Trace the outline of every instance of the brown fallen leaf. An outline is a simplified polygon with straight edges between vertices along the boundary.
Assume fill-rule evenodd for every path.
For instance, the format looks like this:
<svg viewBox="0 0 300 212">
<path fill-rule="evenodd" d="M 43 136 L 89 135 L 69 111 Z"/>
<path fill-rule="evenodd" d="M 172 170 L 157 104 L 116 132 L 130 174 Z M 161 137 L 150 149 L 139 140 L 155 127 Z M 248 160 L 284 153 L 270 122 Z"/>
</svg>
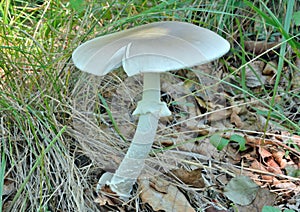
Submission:
<svg viewBox="0 0 300 212">
<path fill-rule="evenodd" d="M 296 135 L 292 135 L 292 138 L 291 136 L 292 141 L 293 141 L 299 145 L 300 145 L 300 136 Z"/>
<path fill-rule="evenodd" d="M 281 170 L 279 165 L 277 164 L 273 158 L 269 158 L 266 162 L 265 160 L 265 164 L 267 165 L 266 169 L 271 172 L 277 174 L 283 174 Z"/>
<path fill-rule="evenodd" d="M 100 205 L 101 206 L 107 205 L 111 205 L 112 206 L 116 204 L 107 196 L 102 195 L 98 195 L 98 197 L 94 199 L 94 202 Z"/>
<path fill-rule="evenodd" d="M 272 154 L 275 160 L 279 165 L 281 169 L 285 168 L 287 165 L 288 164 L 286 159 L 284 159 L 285 153 L 286 152 L 279 151 L 272 153 Z"/>
<path fill-rule="evenodd" d="M 250 167 L 253 169 L 259 170 L 263 171 L 267 173 L 268 172 L 266 168 L 265 168 L 263 164 L 262 164 L 256 160 L 255 160 L 251 163 Z M 262 174 L 263 175 L 260 175 L 263 180 L 269 183 L 272 183 L 275 179 L 275 177 L 270 175 L 266 175 Z M 256 182 L 259 182 L 259 179 L 255 179 Z"/>
<path fill-rule="evenodd" d="M 191 185 L 198 188 L 202 188 L 205 187 L 205 184 L 201 174 L 201 169 L 200 168 L 193 170 L 189 171 L 184 169 L 177 169 L 172 171 L 172 173 L 176 175 L 176 177 L 177 177 L 186 184 L 189 185 Z"/>
<path fill-rule="evenodd" d="M 260 54 L 274 47 L 279 44 L 279 42 L 275 42 L 259 41 L 246 41 L 244 42 L 245 48 L 246 50 L 254 53 L 257 54 L 255 55 Z"/>
<path fill-rule="evenodd" d="M 109 172 L 105 172 L 101 177 L 97 185 L 98 195 L 94 202 L 100 205 L 101 206 L 107 205 L 119 207 L 117 206 L 122 204 L 121 200 L 117 194 L 113 191 L 111 189 L 106 183 L 112 178 L 113 174 Z"/>
<path fill-rule="evenodd" d="M 233 110 L 230 117 L 230 122 L 234 124 L 237 128 L 241 128 L 245 125 L 244 124 L 241 119 L 238 115 L 237 112 L 236 112 Z"/>
<path fill-rule="evenodd" d="M 262 72 L 264 75 L 274 75 L 277 71 L 277 63 L 275 61 L 271 61 L 267 63 Z"/>
<path fill-rule="evenodd" d="M 139 180 L 138 182 L 140 186 L 140 197 L 143 202 L 147 203 L 151 206 L 154 211 L 162 210 L 168 212 L 179 212 L 183 211 L 190 212 L 195 212 L 186 198 L 177 187 L 159 177 L 151 178 L 142 177 L 143 180 Z"/>
<path fill-rule="evenodd" d="M 5 179 L 4 181 L 2 195 L 9 195 L 13 193 L 16 189 L 15 187 L 15 183 L 13 181 L 7 180 Z"/>
<path fill-rule="evenodd" d="M 246 84 L 249 88 L 253 88 L 260 87 L 264 85 L 266 81 L 266 76 L 262 75 L 262 71 L 264 66 L 265 66 L 264 62 L 260 61 L 252 61 L 246 68 Z"/>
<path fill-rule="evenodd" d="M 121 212 L 125 212 L 125 210 L 121 207 L 123 206 L 118 206 L 120 205 L 116 203 L 108 196 L 104 196 L 106 195 L 99 194 L 97 198 L 95 199 L 94 200 L 95 203 L 100 205 L 101 206 L 106 206 L 104 205 L 111 206 L 118 208 L 118 211 Z"/>
<path fill-rule="evenodd" d="M 222 110 L 217 110 L 210 114 L 208 116 L 207 120 L 210 122 L 216 122 L 227 118 L 230 117 L 230 116 L 232 112 L 230 110 L 220 109 Z M 220 108 L 222 107 L 221 105 Z"/>
<path fill-rule="evenodd" d="M 299 193 L 300 191 L 299 185 L 298 187 L 295 183 L 291 182 L 277 182 L 275 185 L 276 188 L 281 189 L 285 189 L 291 191 L 292 189 L 295 193 Z"/>
<path fill-rule="evenodd" d="M 272 156 L 272 152 L 271 154 L 267 149 L 263 147 L 259 147 L 259 150 L 258 150 L 261 157 L 264 159 Z"/>
</svg>

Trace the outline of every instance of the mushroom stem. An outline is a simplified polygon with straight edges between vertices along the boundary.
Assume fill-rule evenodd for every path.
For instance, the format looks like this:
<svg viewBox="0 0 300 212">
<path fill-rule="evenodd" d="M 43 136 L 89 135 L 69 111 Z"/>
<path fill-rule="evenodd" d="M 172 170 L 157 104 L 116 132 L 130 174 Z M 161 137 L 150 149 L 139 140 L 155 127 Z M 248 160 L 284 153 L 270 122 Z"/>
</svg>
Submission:
<svg viewBox="0 0 300 212">
<path fill-rule="evenodd" d="M 155 137 L 158 124 L 159 117 L 163 115 L 167 115 L 171 114 L 165 103 L 160 101 L 160 77 L 159 73 L 144 73 L 144 84 L 143 95 L 142 99 L 138 104 L 137 108 L 134 112 L 135 115 L 140 115 L 139 118 L 137 129 L 130 146 L 123 160 L 113 176 L 106 184 L 108 184 L 112 190 L 124 200 L 128 199 L 133 185 L 136 181 L 142 170 L 144 166 L 145 160 L 148 155 L 150 151 Z"/>
<path fill-rule="evenodd" d="M 145 73 L 144 74 L 144 81 L 143 96 L 141 101 L 139 101 L 136 109 L 133 113 L 133 115 L 140 115 L 150 113 L 154 114 L 158 112 L 159 117 L 167 116 L 171 115 L 171 113 L 167 106 L 165 102 L 161 102 L 160 99 L 160 73 L 149 72 Z"/>
</svg>

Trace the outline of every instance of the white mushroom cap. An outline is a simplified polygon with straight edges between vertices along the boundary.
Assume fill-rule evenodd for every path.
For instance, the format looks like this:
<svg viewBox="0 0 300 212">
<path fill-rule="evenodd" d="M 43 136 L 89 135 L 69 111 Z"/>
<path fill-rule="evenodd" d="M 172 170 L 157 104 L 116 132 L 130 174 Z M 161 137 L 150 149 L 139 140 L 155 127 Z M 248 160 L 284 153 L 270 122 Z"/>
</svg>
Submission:
<svg viewBox="0 0 300 212">
<path fill-rule="evenodd" d="M 217 34 L 207 29 L 199 27 L 195 25 L 183 22 L 171 21 L 166 21 L 162 22 L 157 22 L 144 25 L 130 29 L 103 36 L 88 41 L 80 46 L 74 51 L 72 56 L 75 64 L 80 70 L 97 75 L 104 75 L 117 68 L 122 65 L 128 76 L 146 72 L 163 72 L 172 70 L 176 70 L 206 63 L 216 59 L 222 56 L 229 50 L 230 46 L 227 41 Z"/>
</svg>

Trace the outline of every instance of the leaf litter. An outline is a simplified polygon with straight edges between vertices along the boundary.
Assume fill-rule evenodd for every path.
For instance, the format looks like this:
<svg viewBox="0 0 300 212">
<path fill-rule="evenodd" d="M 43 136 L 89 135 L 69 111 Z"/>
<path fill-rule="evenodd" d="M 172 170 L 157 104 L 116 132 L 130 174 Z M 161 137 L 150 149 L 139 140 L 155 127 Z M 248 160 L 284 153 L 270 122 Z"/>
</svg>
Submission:
<svg viewBox="0 0 300 212">
<path fill-rule="evenodd" d="M 278 147 L 279 143 L 285 143 L 279 134 L 268 134 L 269 139 L 262 139 L 258 136 L 251 136 L 247 131 L 249 124 L 245 124 L 249 119 L 248 115 L 254 115 L 254 113 L 239 107 L 234 100 L 228 100 L 235 105 L 219 105 L 220 111 L 226 110 L 228 114 L 221 112 L 220 116 L 212 112 L 217 108 L 212 102 L 227 102 L 222 98 L 214 96 L 208 100 L 200 96 L 206 103 L 206 113 L 210 111 L 216 116 L 203 115 L 198 107 L 199 94 L 191 95 L 185 84 L 174 75 L 170 74 L 162 77 L 163 85 L 163 91 L 169 100 L 177 103 L 172 106 L 173 113 L 172 117 L 161 120 L 156 141 L 154 147 L 158 152 L 153 154 L 160 158 L 157 162 L 153 157 L 147 161 L 147 165 L 158 170 L 163 170 L 166 174 L 171 171 L 179 181 L 187 186 L 195 187 L 194 183 L 188 181 L 189 172 L 186 168 L 185 160 L 200 160 L 191 153 L 204 156 L 200 158 L 204 174 L 197 176 L 202 183 L 206 182 L 204 187 L 211 186 L 216 187 L 212 190 L 205 191 L 197 204 L 208 207 L 213 206 L 220 209 L 228 207 L 229 203 L 224 200 L 221 192 L 230 181 L 232 177 L 242 173 L 251 177 L 261 187 L 269 187 L 271 191 L 287 196 L 298 193 L 299 182 L 293 177 L 287 177 L 285 168 L 288 167 L 289 173 L 296 173 L 299 168 L 297 157 L 289 157 L 286 153 L 286 146 L 290 147 L 290 152 L 297 156 L 297 151 L 289 145 Z M 129 139 L 134 132 L 136 117 L 131 116 L 134 106 L 141 96 L 135 92 L 141 84 L 141 79 L 137 77 L 125 79 L 125 83 L 120 85 L 125 88 L 117 88 L 115 95 L 112 91 L 111 102 L 111 111 L 123 136 Z M 190 208 L 190 200 L 186 199 L 184 194 L 173 185 L 169 185 L 171 196 L 155 189 L 149 185 L 151 178 L 147 181 L 138 182 L 139 188 L 150 189 L 145 193 L 139 193 L 142 202 L 148 204 L 155 210 L 163 210 L 167 211 L 172 207 L 180 207 L 174 204 L 172 197 L 175 191 L 184 207 Z M 224 128 L 237 125 L 240 129 L 230 133 L 220 133 L 217 138 L 227 141 L 218 149 L 211 144 L 209 137 Z M 219 170 L 211 164 L 211 159 L 225 163 L 231 164 L 227 170 Z M 256 114 L 251 123 L 257 135 L 263 124 Z M 221 185 L 214 175 L 227 175 L 229 171 L 232 176 L 218 177 L 224 181 Z M 157 204 L 155 197 L 164 198 L 164 204 Z M 209 204 L 206 198 L 213 198 L 214 194 L 220 196 Z M 255 194 L 254 199 L 256 205 L 262 204 Z M 298 138 L 290 141 L 295 144 L 299 144 Z M 109 134 L 110 128 L 108 127 L 103 129 Z M 180 169 L 182 173 L 186 172 L 186 176 L 178 174 Z M 155 182 L 163 179 L 158 175 Z M 206 171 L 207 167 L 211 168 L 215 171 Z M 108 116 L 105 122 L 110 123 Z M 203 125 L 206 131 L 200 130 Z M 284 135 L 290 138 L 294 135 Z M 113 167 L 107 164 L 103 167 Z M 273 192 L 267 194 L 273 197 Z M 159 151 L 165 148 L 170 150 Z M 270 201 L 270 205 L 276 204 Z M 242 160 L 243 166 L 239 165 Z M 177 151 L 176 155 L 173 150 Z M 120 161 L 119 159 L 113 161 Z"/>
<path fill-rule="evenodd" d="M 172 116 L 161 119 L 151 155 L 147 160 L 143 175 L 148 176 L 146 180 L 139 180 L 137 184 L 138 188 L 135 193 L 140 199 L 141 208 L 150 208 L 155 211 L 161 210 L 166 211 L 189 210 L 195 208 L 203 208 L 209 211 L 220 211 L 230 209 L 233 202 L 240 211 L 261 210 L 266 203 L 271 206 L 276 205 L 282 208 L 294 209 L 299 195 L 299 175 L 300 171 L 299 152 L 300 141 L 299 136 L 288 132 L 284 125 L 284 120 L 275 114 L 271 118 L 266 133 L 263 133 L 266 125 L 266 113 L 268 109 L 262 102 L 252 97 L 248 97 L 245 104 L 245 98 L 239 91 L 228 85 L 237 83 L 231 75 L 225 78 L 223 70 L 216 71 L 214 64 L 208 64 L 194 68 L 194 72 L 183 70 L 176 72 L 162 75 L 162 99 L 167 102 L 169 108 L 172 112 Z M 92 156 L 104 171 L 114 171 L 124 155 L 109 146 L 113 145 L 120 150 L 125 149 L 135 130 L 137 118 L 131 115 L 137 102 L 141 99 L 141 89 L 142 82 L 139 76 L 128 78 L 119 74 L 117 78 L 113 75 L 105 77 L 103 83 L 98 83 L 96 87 L 91 89 L 102 93 L 108 102 L 109 108 L 119 130 L 114 127 L 111 119 L 105 111 L 101 112 L 101 117 L 97 118 L 96 125 L 102 125 L 102 130 L 89 143 L 83 135 L 82 140 L 86 152 L 93 152 Z M 273 86 L 277 65 L 275 60 L 269 62 L 261 61 L 250 62 L 246 69 L 247 87 L 259 93 L 263 87 Z M 226 192 L 235 191 L 227 185 L 238 176 L 248 176 L 257 186 L 258 191 L 249 192 L 252 199 L 245 204 L 226 196 Z M 291 110 L 297 107 L 297 97 L 293 97 L 287 110 L 282 111 L 287 117 L 291 117 Z M 106 136 L 110 136 L 107 148 L 100 149 L 95 141 Z M 87 96 L 91 103 L 87 107 L 94 105 L 93 111 L 98 110 L 102 104 L 93 94 L 92 98 Z M 99 195 L 97 201 L 101 206 L 114 204 L 111 200 L 101 199 Z M 133 202 L 119 205 L 119 209 L 132 208 Z M 293 76 L 291 86 L 297 88 L 297 71 Z M 281 104 L 284 100 L 283 96 L 278 96 L 277 101 Z M 95 123 L 95 117 L 88 117 L 89 122 Z M 294 121 L 299 120 L 299 115 L 293 114 Z M 125 138 L 124 143 L 117 139 L 121 137 Z M 283 124 L 276 124 L 278 117 Z M 282 86 L 288 83 L 283 79 Z M 223 78 L 224 83 L 220 83 L 220 78 Z M 90 130 L 90 123 L 85 130 Z M 174 195 L 179 196 L 175 202 Z"/>
</svg>

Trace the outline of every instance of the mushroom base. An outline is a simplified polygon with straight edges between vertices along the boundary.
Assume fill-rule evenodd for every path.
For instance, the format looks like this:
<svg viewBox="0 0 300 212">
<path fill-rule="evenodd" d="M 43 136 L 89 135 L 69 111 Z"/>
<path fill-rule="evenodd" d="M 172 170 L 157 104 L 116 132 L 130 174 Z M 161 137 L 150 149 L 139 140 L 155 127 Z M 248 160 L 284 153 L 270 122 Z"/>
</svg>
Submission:
<svg viewBox="0 0 300 212">
<path fill-rule="evenodd" d="M 160 116 L 166 116 L 171 114 L 166 104 L 166 103 L 160 101 L 160 77 L 159 73 L 144 73 L 144 87 L 142 100 L 138 103 L 138 107 L 134 112 L 135 115 L 140 115 L 136 131 L 130 146 L 123 160 L 113 176 L 104 175 L 99 179 L 98 188 L 105 184 L 110 186 L 111 190 L 117 194 L 121 199 L 126 200 L 130 197 L 133 185 L 136 181 L 144 166 L 145 160 L 151 150 L 151 149 L 156 133 Z"/>
</svg>

